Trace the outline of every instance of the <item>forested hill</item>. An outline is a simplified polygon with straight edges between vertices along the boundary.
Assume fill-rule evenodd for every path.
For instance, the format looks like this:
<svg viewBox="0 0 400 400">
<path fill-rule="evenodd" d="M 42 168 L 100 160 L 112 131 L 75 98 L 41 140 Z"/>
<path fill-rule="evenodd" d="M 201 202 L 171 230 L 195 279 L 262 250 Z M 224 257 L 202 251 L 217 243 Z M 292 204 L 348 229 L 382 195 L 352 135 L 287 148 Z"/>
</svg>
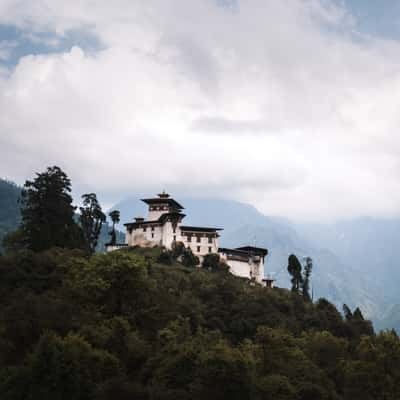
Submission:
<svg viewBox="0 0 400 400">
<path fill-rule="evenodd" d="M 302 296 L 284 289 L 267 289 L 223 270 L 187 267 L 167 257 L 160 257 L 161 249 L 131 249 L 90 256 L 77 250 L 62 250 L 54 248 L 37 254 L 27 250 L 0 257 L 0 294 L 2 301 L 0 320 L 0 391 L 2 400 L 33 399 L 87 400 L 126 399 L 198 400 L 202 399 L 257 400 L 262 399 L 287 400 L 342 400 L 400 399 L 400 341 L 394 332 L 384 332 L 374 336 L 369 322 L 364 320 L 359 310 L 346 310 L 344 318 L 329 301 L 321 299 L 314 303 L 304 300 Z"/>
<path fill-rule="evenodd" d="M 13 183 L 4 179 L 0 179 L 0 250 L 1 246 L 2 240 L 7 233 L 16 229 L 20 221 L 20 206 L 19 201 L 21 193 L 21 188 Z"/>
</svg>

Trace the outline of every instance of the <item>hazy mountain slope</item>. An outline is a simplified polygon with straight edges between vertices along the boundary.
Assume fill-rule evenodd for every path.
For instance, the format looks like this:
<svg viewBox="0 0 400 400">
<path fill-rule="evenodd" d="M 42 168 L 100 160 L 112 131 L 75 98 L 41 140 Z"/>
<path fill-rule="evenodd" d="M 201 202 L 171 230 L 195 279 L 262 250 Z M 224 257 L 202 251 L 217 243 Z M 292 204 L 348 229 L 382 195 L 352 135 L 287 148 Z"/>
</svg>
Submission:
<svg viewBox="0 0 400 400">
<path fill-rule="evenodd" d="M 365 217 L 352 220 L 342 221 L 331 224 L 299 224 L 295 226 L 301 235 L 321 247 L 330 249 L 340 257 L 341 262 L 352 266 L 357 272 L 357 276 L 362 276 L 377 283 L 383 299 L 383 305 L 374 317 L 377 326 L 384 327 L 393 327 L 400 328 L 400 295 L 398 289 L 398 283 L 400 279 L 400 268 L 397 261 L 400 257 L 400 219 L 382 219 Z"/>
<path fill-rule="evenodd" d="M 21 193 L 21 188 L 11 182 L 1 179 L 0 180 L 0 251 L 3 238 L 9 232 L 15 230 L 18 225 L 20 221 L 20 207 L 19 200 Z"/>
<path fill-rule="evenodd" d="M 340 257 L 343 262 L 351 266 L 363 275 L 368 275 L 371 279 L 381 282 L 386 297 L 390 302 L 399 298 L 397 282 L 400 278 L 400 269 L 396 262 L 400 257 L 400 220 L 395 219 L 391 220 L 371 218 L 360 218 L 358 219 L 338 222 L 334 224 L 300 224 L 296 226 L 301 235 L 321 247 L 328 248 Z"/>
<path fill-rule="evenodd" d="M 289 281 L 286 269 L 289 254 L 294 253 L 300 257 L 311 256 L 314 261 L 313 286 L 315 297 L 326 297 L 340 307 L 345 303 L 352 307 L 359 305 L 367 316 L 376 316 L 386 305 L 378 285 L 367 276 L 360 278 L 354 269 L 343 263 L 332 251 L 320 249 L 302 238 L 297 232 L 294 225 L 283 219 L 266 217 L 250 205 L 227 200 L 180 198 L 179 200 L 185 207 L 184 211 L 187 215 L 185 223 L 203 226 L 215 226 L 225 228 L 221 233 L 220 244 L 224 246 L 237 246 L 247 244 L 255 244 L 269 249 L 269 254 L 266 265 L 266 273 L 274 277 L 278 286 L 289 287 Z M 138 196 L 133 196 L 120 202 L 113 207 L 121 211 L 121 222 L 128 222 L 136 216 L 146 216 L 147 212 L 145 204 L 141 204 Z"/>
</svg>

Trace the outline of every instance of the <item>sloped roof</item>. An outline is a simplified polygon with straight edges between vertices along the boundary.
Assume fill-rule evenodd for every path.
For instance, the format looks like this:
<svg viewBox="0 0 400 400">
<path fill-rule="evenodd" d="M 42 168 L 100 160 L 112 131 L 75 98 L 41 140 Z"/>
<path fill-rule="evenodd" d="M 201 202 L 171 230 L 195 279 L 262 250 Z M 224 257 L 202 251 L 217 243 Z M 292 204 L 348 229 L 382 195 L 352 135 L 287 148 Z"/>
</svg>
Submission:
<svg viewBox="0 0 400 400">
<path fill-rule="evenodd" d="M 184 207 L 179 203 L 175 200 L 171 198 L 162 197 L 158 197 L 156 198 L 152 198 L 142 199 L 140 200 L 149 205 L 166 204 L 171 205 L 169 206 L 174 207 L 180 209 L 184 209 Z"/>
<path fill-rule="evenodd" d="M 238 250 L 253 254 L 260 255 L 264 256 L 268 254 L 268 250 L 264 248 L 262 248 L 251 246 L 242 246 L 235 249 Z"/>
<path fill-rule="evenodd" d="M 245 246 L 241 247 L 232 249 L 226 248 L 219 248 L 218 252 L 229 254 L 231 254 L 241 256 L 248 256 L 250 255 L 265 256 L 269 253 L 267 249 L 250 246 Z"/>
<path fill-rule="evenodd" d="M 181 231 L 185 231 L 200 232 L 214 232 L 218 231 L 223 230 L 222 228 L 208 227 L 187 226 L 186 226 L 181 226 L 179 227 Z"/>
</svg>

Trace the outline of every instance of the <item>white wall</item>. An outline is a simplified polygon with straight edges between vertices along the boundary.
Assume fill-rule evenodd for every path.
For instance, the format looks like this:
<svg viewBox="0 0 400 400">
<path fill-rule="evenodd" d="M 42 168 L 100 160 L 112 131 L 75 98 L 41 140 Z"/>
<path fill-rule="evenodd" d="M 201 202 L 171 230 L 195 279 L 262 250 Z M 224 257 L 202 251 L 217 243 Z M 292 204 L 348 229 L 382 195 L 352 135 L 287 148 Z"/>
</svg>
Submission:
<svg viewBox="0 0 400 400">
<path fill-rule="evenodd" d="M 221 258 L 228 264 L 230 268 L 230 272 L 234 275 L 250 279 L 254 277 L 257 282 L 262 283 L 262 279 L 264 278 L 264 265 L 261 257 L 259 262 L 254 262 L 250 257 L 250 261 L 228 260 L 227 254 L 223 253 L 220 253 Z"/>
<path fill-rule="evenodd" d="M 178 234 L 178 228 L 174 234 L 172 224 L 169 220 L 163 225 L 162 240 L 162 245 L 166 247 L 166 248 L 171 250 L 174 237 L 175 236 L 176 236 L 176 240 L 179 241 Z"/>
<path fill-rule="evenodd" d="M 131 234 L 127 230 L 126 243 L 131 246 L 142 246 L 146 247 L 158 245 L 161 246 L 162 234 L 162 227 L 153 227 L 147 226 L 145 230 L 141 227 L 133 230 Z"/>
<path fill-rule="evenodd" d="M 200 256 L 205 255 L 211 253 L 218 253 L 218 242 L 217 238 L 213 238 L 211 243 L 208 242 L 208 237 L 201 237 L 199 242 L 197 242 L 197 238 L 194 232 L 192 232 L 192 238 L 191 242 L 188 242 L 187 235 L 182 236 L 182 234 L 180 231 L 180 239 L 177 238 L 177 240 L 181 240 L 184 243 L 185 247 L 190 247 L 192 251 L 195 255 Z M 200 246 L 200 251 L 198 251 L 198 246 Z M 208 250 L 211 246 L 211 251 Z M 186 231 L 183 233 L 187 233 Z"/>
</svg>

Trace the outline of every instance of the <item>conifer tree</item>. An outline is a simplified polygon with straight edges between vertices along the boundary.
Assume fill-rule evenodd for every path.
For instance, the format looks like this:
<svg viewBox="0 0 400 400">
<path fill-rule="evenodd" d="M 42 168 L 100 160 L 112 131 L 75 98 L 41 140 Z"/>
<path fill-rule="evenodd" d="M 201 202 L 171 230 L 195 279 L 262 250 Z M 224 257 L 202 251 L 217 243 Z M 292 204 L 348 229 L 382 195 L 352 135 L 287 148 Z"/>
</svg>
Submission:
<svg viewBox="0 0 400 400">
<path fill-rule="evenodd" d="M 102 211 L 101 207 L 98 201 L 95 193 L 91 193 L 82 195 L 83 205 L 80 209 L 80 222 L 82 227 L 83 233 L 86 243 L 87 249 L 90 254 L 94 253 L 96 249 L 102 225 L 106 220 L 106 215 Z"/>
<path fill-rule="evenodd" d="M 116 234 L 115 225 L 119 223 L 120 221 L 120 211 L 118 210 L 114 210 L 110 212 L 109 215 L 112 221 L 112 230 L 110 234 L 111 235 L 111 239 L 110 243 L 111 245 L 115 245 L 116 243 Z"/>
<path fill-rule="evenodd" d="M 362 313 L 360 309 L 358 307 L 354 310 L 353 317 L 356 320 L 364 321 L 364 318 Z"/>
<path fill-rule="evenodd" d="M 345 317 L 346 321 L 351 321 L 353 317 L 353 314 L 349 307 L 345 304 L 343 304 L 343 313 Z"/>
<path fill-rule="evenodd" d="M 300 290 L 303 281 L 302 272 L 302 267 L 297 257 L 293 254 L 291 254 L 288 259 L 288 271 L 291 276 L 292 290 L 294 292 L 298 293 Z"/>
<path fill-rule="evenodd" d="M 24 245 L 28 248 L 34 251 L 41 251 L 54 246 L 61 247 L 72 248 L 81 246 L 82 238 L 81 230 L 74 220 L 74 214 L 75 208 L 72 204 L 71 189 L 71 184 L 70 180 L 64 172 L 57 166 L 49 167 L 45 172 L 36 174 L 36 178 L 32 181 L 26 181 L 22 191 L 22 211 L 21 234 Z"/>
<path fill-rule="evenodd" d="M 304 268 L 304 269 L 302 285 L 302 292 L 303 296 L 306 301 L 311 301 L 310 288 L 310 281 L 313 265 L 313 263 L 311 257 L 307 257 L 305 258 L 306 264 Z"/>
</svg>

